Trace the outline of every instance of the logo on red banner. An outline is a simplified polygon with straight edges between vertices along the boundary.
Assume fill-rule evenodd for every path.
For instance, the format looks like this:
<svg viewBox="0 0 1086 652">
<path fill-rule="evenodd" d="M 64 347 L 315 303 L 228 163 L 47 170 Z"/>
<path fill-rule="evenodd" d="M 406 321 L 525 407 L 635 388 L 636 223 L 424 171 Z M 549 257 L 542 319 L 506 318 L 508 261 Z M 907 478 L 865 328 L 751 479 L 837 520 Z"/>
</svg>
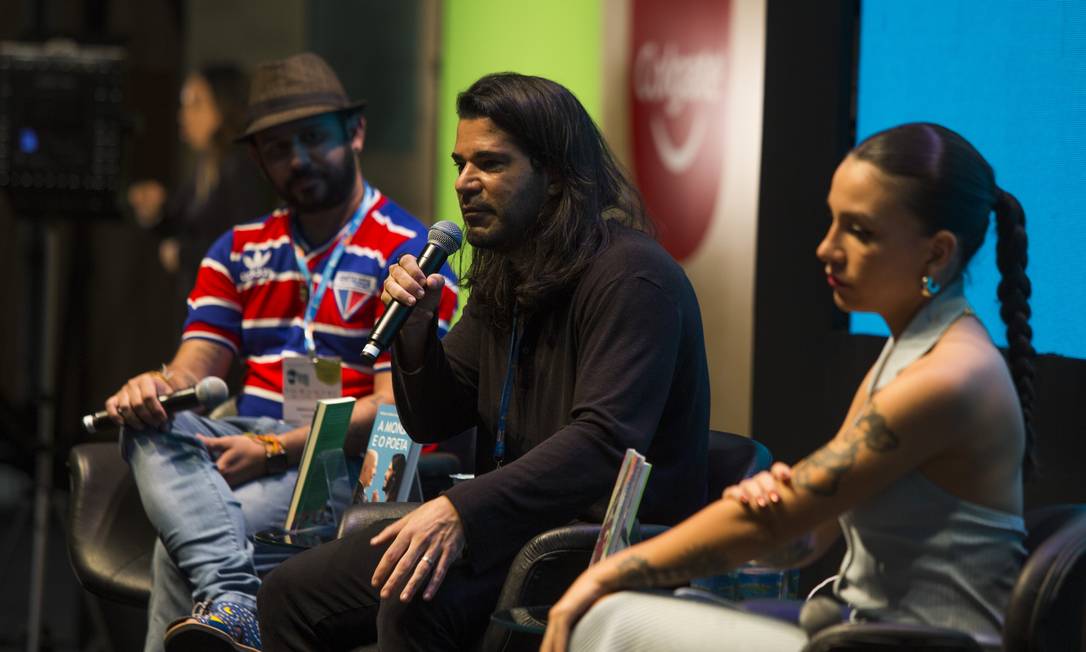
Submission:
<svg viewBox="0 0 1086 652">
<path fill-rule="evenodd" d="M 676 259 L 683 260 L 699 246 L 709 226 L 718 195 L 723 162 L 724 96 L 726 80 L 730 0 L 633 0 L 630 95 L 634 170 L 638 186 L 656 224 L 660 241 Z"/>
</svg>

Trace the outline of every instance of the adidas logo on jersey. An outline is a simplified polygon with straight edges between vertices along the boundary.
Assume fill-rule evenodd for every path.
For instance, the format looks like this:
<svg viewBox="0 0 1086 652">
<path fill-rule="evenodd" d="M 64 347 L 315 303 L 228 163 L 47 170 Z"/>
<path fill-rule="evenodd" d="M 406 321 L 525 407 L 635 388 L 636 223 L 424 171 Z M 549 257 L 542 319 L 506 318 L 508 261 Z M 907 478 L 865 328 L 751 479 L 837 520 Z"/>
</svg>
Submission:
<svg viewBox="0 0 1086 652">
<path fill-rule="evenodd" d="M 271 258 L 271 251 L 256 251 L 249 255 L 243 255 L 242 262 L 247 269 L 240 274 L 240 279 L 242 283 L 249 283 L 257 280 L 270 279 L 274 277 L 274 272 L 266 267 Z"/>
</svg>

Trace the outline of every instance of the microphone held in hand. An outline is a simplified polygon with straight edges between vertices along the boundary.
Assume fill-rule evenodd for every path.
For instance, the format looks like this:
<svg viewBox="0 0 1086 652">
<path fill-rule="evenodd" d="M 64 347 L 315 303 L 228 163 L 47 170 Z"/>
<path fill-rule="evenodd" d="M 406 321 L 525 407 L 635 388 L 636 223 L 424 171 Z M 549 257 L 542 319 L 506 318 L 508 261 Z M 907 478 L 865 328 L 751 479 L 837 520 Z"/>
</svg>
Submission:
<svg viewBox="0 0 1086 652">
<path fill-rule="evenodd" d="M 202 380 L 193 387 L 159 396 L 158 400 L 168 414 L 200 407 L 212 409 L 227 399 L 229 392 L 227 385 L 221 378 L 210 376 Z M 89 414 L 83 417 L 83 426 L 87 433 L 94 433 L 104 429 L 118 427 L 106 411 L 100 411 L 93 414 Z"/>
<path fill-rule="evenodd" d="M 449 256 L 456 252 L 461 247 L 462 235 L 458 226 L 451 221 L 441 221 L 434 224 L 428 233 L 428 242 L 417 261 L 422 272 L 427 276 L 438 272 Z M 370 337 L 361 354 L 364 362 L 372 365 L 381 353 L 387 349 L 414 308 L 392 300 L 388 305 L 385 312 L 373 330 Z"/>
</svg>

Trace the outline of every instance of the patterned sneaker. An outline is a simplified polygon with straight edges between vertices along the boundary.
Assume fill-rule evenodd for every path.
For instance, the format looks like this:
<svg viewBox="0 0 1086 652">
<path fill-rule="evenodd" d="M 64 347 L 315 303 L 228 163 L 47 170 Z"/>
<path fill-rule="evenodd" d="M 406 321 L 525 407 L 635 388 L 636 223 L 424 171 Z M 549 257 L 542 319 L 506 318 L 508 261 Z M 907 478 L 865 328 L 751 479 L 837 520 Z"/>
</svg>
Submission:
<svg viewBox="0 0 1086 652">
<path fill-rule="evenodd" d="M 205 602 L 198 603 L 194 608 L 192 616 L 172 623 L 165 632 L 164 641 L 166 652 L 233 652 L 237 651 L 256 652 L 261 651 L 261 642 L 255 611 L 234 601 L 216 601 L 209 604 Z"/>
</svg>

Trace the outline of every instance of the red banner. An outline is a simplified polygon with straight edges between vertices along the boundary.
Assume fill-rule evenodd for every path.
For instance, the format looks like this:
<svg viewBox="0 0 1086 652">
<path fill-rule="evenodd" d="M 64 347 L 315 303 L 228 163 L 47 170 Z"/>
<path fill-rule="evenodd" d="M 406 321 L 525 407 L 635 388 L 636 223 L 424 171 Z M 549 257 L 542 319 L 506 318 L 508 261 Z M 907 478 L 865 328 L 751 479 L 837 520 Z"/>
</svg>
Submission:
<svg viewBox="0 0 1086 652">
<path fill-rule="evenodd" d="M 710 224 L 719 189 L 723 163 L 724 93 L 726 81 L 730 0 L 632 0 L 631 76 L 630 85 L 632 140 L 635 178 L 657 227 L 659 240 L 676 259 L 685 259 L 699 246 Z"/>
</svg>

